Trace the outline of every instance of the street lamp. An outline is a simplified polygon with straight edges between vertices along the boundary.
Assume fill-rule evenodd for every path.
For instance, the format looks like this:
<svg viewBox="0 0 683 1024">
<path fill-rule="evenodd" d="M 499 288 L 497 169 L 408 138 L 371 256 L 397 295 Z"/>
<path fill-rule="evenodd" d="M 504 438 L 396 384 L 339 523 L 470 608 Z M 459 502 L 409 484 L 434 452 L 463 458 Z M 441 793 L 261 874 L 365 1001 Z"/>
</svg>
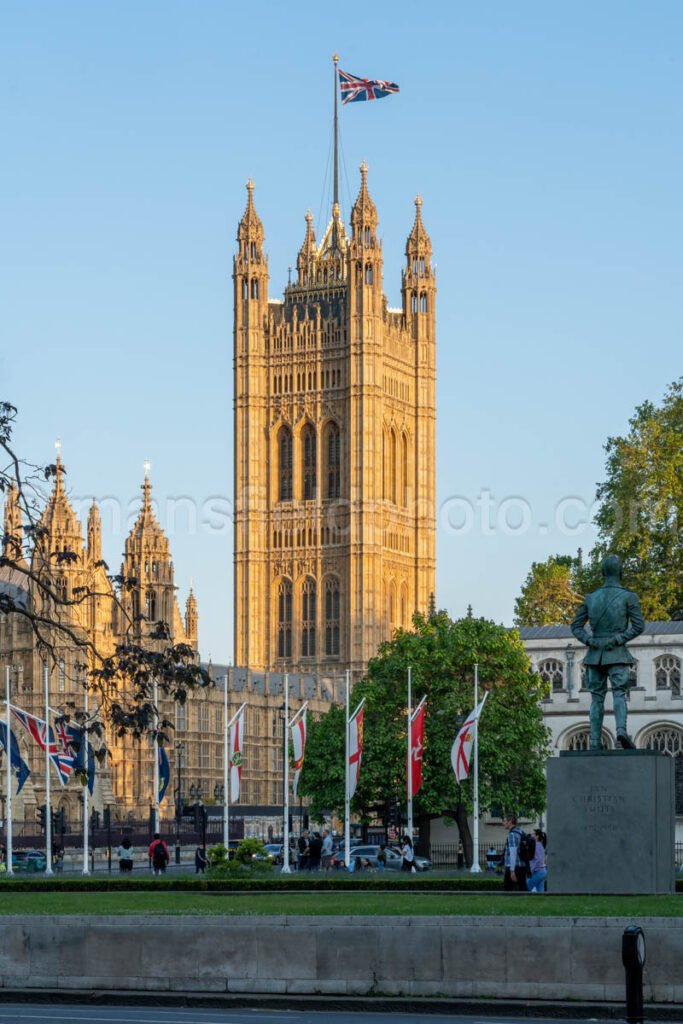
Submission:
<svg viewBox="0 0 683 1024">
<path fill-rule="evenodd" d="M 287 786 L 288 782 L 287 775 L 287 753 L 285 748 L 288 739 L 287 734 L 287 721 L 288 709 L 284 702 L 279 709 L 279 716 L 283 723 L 283 824 L 283 855 L 284 853 L 284 845 L 289 843 L 288 827 L 287 798 Z"/>
<path fill-rule="evenodd" d="M 182 788 L 182 772 L 185 746 L 183 741 L 176 741 L 175 746 L 176 782 L 175 791 L 176 821 L 176 864 L 180 864 L 180 834 L 183 803 Z"/>
<path fill-rule="evenodd" d="M 218 782 L 214 788 L 214 799 L 217 804 L 222 805 L 224 801 L 224 794 L 225 792 L 223 783 L 219 785 Z"/>
<path fill-rule="evenodd" d="M 191 784 L 189 790 L 190 803 L 194 804 L 196 802 L 197 794 L 197 787 L 193 784 Z"/>
</svg>

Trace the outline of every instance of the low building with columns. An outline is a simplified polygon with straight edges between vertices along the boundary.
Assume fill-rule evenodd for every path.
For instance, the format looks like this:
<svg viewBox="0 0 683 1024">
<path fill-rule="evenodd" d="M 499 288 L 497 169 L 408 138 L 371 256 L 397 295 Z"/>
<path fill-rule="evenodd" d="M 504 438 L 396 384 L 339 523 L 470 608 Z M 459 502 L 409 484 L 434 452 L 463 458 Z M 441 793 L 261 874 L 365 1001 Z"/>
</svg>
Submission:
<svg viewBox="0 0 683 1024">
<path fill-rule="evenodd" d="M 676 826 L 676 842 L 683 842 L 683 694 L 681 684 L 683 669 L 683 621 L 647 623 L 645 631 L 628 645 L 635 660 L 631 673 L 631 687 L 628 692 L 628 728 L 637 748 L 660 750 L 675 758 Z M 534 669 L 551 686 L 549 695 L 542 705 L 545 722 L 551 731 L 553 752 L 587 749 L 589 744 L 589 723 L 590 693 L 585 687 L 584 646 L 577 642 L 568 626 L 522 627 L 519 632 Z M 616 735 L 610 700 L 608 696 L 603 731 L 603 745 L 608 748 L 616 747 Z"/>
</svg>

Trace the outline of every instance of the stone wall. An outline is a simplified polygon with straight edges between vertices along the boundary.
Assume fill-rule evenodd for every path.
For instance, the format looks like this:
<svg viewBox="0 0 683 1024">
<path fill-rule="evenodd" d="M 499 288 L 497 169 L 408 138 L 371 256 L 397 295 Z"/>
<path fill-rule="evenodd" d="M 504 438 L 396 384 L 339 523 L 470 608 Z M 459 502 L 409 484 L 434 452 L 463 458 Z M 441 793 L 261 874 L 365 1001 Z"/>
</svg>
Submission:
<svg viewBox="0 0 683 1024">
<path fill-rule="evenodd" d="M 0 984 L 3 988 L 269 993 L 352 995 L 396 995 L 621 1001 L 624 997 L 624 973 L 621 961 L 621 935 L 629 919 L 469 917 L 187 917 L 5 916 L 0 954 Z M 649 1001 L 683 1003 L 683 929 L 678 918 L 640 919 L 648 943 L 644 998 Z M 207 895 L 207 899 L 230 900 L 229 896 Z"/>
</svg>

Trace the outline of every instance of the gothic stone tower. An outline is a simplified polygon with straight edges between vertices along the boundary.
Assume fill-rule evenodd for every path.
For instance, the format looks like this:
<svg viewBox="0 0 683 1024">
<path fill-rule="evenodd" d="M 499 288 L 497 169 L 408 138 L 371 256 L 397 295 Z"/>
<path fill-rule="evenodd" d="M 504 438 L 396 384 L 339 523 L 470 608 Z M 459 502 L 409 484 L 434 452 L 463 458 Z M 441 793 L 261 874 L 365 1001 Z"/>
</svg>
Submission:
<svg viewBox="0 0 683 1024">
<path fill-rule="evenodd" d="M 238 250 L 234 260 L 235 510 L 235 664 L 268 671 L 295 666 L 301 671 L 335 674 L 349 668 L 357 677 L 396 627 L 410 625 L 414 610 L 427 611 L 435 573 L 435 276 L 431 261 L 431 243 L 422 222 L 420 197 L 415 200 L 415 220 L 407 241 L 401 310 L 389 309 L 383 290 L 383 260 L 376 208 L 368 190 L 365 164 L 348 237 L 336 203 L 323 239 L 318 245 L 309 212 L 304 241 L 298 255 L 296 280 L 286 287 L 283 299 L 268 299 L 269 276 L 262 223 L 255 209 L 252 182 L 247 183 L 248 203 L 238 229 Z"/>
</svg>

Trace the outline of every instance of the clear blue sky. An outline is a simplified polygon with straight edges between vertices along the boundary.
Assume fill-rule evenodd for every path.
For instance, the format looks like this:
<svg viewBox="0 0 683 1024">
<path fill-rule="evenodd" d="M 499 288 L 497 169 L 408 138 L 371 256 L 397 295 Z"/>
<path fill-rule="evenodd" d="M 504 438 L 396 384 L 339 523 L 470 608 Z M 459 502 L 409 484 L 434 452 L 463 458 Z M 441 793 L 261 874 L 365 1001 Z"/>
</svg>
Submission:
<svg viewBox="0 0 683 1024">
<path fill-rule="evenodd" d="M 128 509 L 139 493 L 144 458 L 151 459 L 154 488 L 171 540 L 182 603 L 192 575 L 199 602 L 201 651 L 219 661 L 232 653 L 231 528 L 225 513 L 231 493 L 231 262 L 249 174 L 267 236 L 273 296 L 280 295 L 303 235 L 306 208 L 320 215 L 331 136 L 331 55 L 336 48 L 345 71 L 399 82 L 400 95 L 342 110 L 342 139 L 350 191 L 355 196 L 360 160 L 367 159 L 384 242 L 385 286 L 390 305 L 398 305 L 403 248 L 419 190 L 438 269 L 438 604 L 459 616 L 470 601 L 476 612 L 510 623 L 514 598 L 532 560 L 593 543 L 589 527 L 569 537 L 554 524 L 555 508 L 567 496 L 589 505 L 603 473 L 603 441 L 623 429 L 636 403 L 659 398 L 681 369 L 683 247 L 681 142 L 683 6 L 675 0 L 646 5 L 632 0 L 461 3 L 366 5 L 146 1 L 5 3 L 0 6 L 0 391 L 20 408 L 19 450 L 36 461 L 49 461 L 59 435 L 74 497 L 110 498 Z M 115 535 L 105 515 L 105 557 L 116 567 L 123 547 L 123 526 Z M 522 498 L 531 518 L 528 529 L 514 531 L 521 507 Z M 191 522 L 182 496 L 197 503 L 198 522 Z M 181 509 L 169 523 L 169 500 Z"/>
</svg>

